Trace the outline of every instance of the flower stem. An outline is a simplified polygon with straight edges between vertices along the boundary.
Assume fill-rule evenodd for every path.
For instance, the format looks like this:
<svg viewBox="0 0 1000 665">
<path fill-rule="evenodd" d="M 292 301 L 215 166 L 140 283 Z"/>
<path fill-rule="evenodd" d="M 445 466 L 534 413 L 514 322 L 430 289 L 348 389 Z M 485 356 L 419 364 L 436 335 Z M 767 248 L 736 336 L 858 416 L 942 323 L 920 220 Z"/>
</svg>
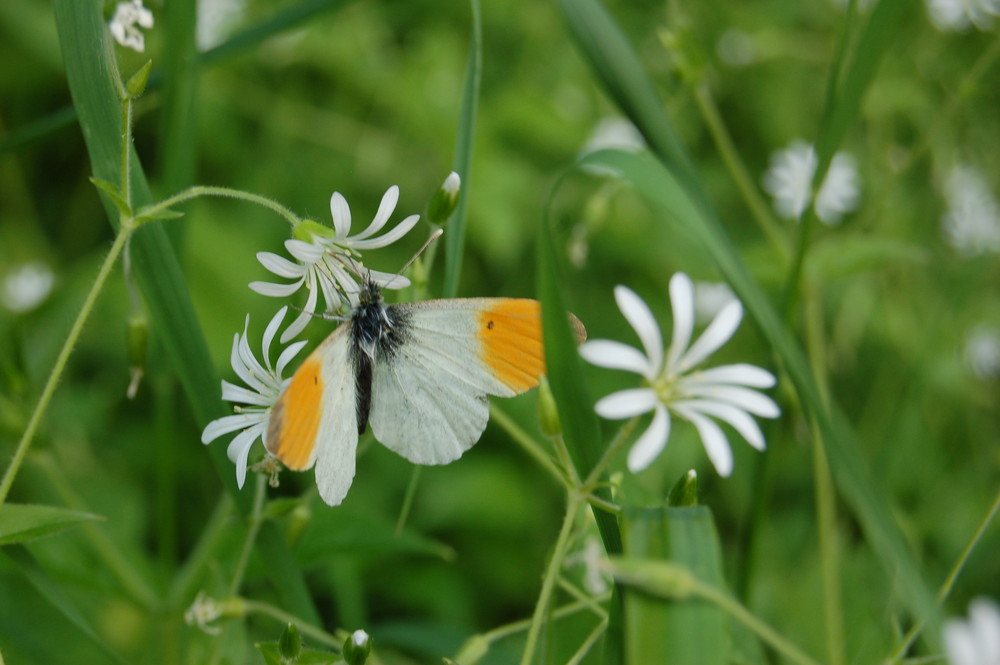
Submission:
<svg viewBox="0 0 1000 665">
<path fill-rule="evenodd" d="M 541 591 L 537 600 L 526 640 L 525 646 L 520 665 L 528 665 L 532 662 L 544 616 L 546 612 L 571 540 L 572 528 L 582 499 L 580 494 L 572 491 L 568 493 L 566 510 L 561 528 L 550 558 L 545 574 Z"/>
<path fill-rule="evenodd" d="M 147 218 L 142 222 L 149 221 L 157 213 L 167 210 L 172 206 L 201 196 L 212 196 L 227 197 L 242 200 L 260 205 L 273 211 L 283 217 L 293 226 L 299 223 L 300 219 L 291 210 L 272 199 L 251 193 L 224 187 L 199 185 L 194 185 L 164 200 L 140 210 L 137 216 Z"/>
<path fill-rule="evenodd" d="M 254 502 L 251 513 L 247 532 L 227 594 L 231 596 L 237 595 L 242 582 L 251 551 L 262 521 L 262 512 L 265 494 L 265 487 L 267 480 L 265 474 L 255 474 L 255 485 Z"/>
<path fill-rule="evenodd" d="M 721 156 L 755 221 L 768 238 L 784 264 L 788 266 L 791 251 L 788 241 L 781 231 L 779 225 L 763 200 L 740 157 L 738 152 L 718 110 L 708 84 L 703 81 L 694 87 L 693 91 L 696 104 Z"/>
<path fill-rule="evenodd" d="M 4 503 L 14 479 L 30 447 L 41 420 L 47 409 L 59 380 L 64 372 L 69 357 L 93 308 L 98 296 L 104 285 L 132 230 L 131 226 L 125 225 L 120 230 L 109 253 L 104 262 L 70 330 L 30 418 L 26 429 L 19 442 L 12 459 L 0 483 L 0 507 Z"/>
<path fill-rule="evenodd" d="M 402 532 L 405 527 L 420 479 L 422 466 L 414 465 L 401 508 L 399 516 L 396 524 L 394 534 L 398 537 Z"/>
<path fill-rule="evenodd" d="M 308 623 L 296 616 L 278 608 L 266 603 L 247 599 L 243 599 L 244 607 L 247 612 L 256 612 L 273 618 L 285 624 L 291 623 L 296 625 L 301 633 L 333 649 L 336 653 L 340 653 L 343 646 L 343 640 L 319 628 Z"/>
<path fill-rule="evenodd" d="M 517 424 L 507 413 L 497 406 L 490 403 L 490 416 L 492 421 L 500 425 L 515 442 L 519 445 L 546 471 L 561 484 L 568 489 L 571 487 L 567 478 L 557 465 L 536 440 Z"/>
<path fill-rule="evenodd" d="M 132 138 L 132 129 L 133 111 L 132 98 L 126 95 L 122 98 L 121 159 L 121 195 L 125 200 L 131 212 L 132 203 L 130 161 Z"/>
<path fill-rule="evenodd" d="M 606 449 L 602 456 L 595 465 L 588 476 L 582 487 L 583 492 L 591 492 L 611 461 L 629 438 L 637 425 L 639 418 L 638 416 L 626 422 L 619 430 L 614 439 Z"/>
</svg>

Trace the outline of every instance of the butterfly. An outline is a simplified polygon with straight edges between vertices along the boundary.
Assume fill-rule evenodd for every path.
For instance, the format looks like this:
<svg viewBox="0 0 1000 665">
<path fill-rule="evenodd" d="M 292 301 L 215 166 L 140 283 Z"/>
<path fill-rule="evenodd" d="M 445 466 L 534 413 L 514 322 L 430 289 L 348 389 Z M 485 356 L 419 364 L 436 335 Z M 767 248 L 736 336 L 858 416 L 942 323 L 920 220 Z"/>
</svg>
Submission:
<svg viewBox="0 0 1000 665">
<path fill-rule="evenodd" d="M 337 327 L 303 362 L 272 409 L 266 439 L 267 449 L 292 471 L 313 468 L 321 498 L 330 506 L 341 504 L 354 478 L 357 441 L 370 425 L 376 440 L 411 462 L 424 465 L 446 464 L 455 460 L 479 440 L 489 418 L 488 395 L 511 397 L 535 387 L 545 370 L 539 302 L 531 299 L 497 298 L 446 299 L 386 305 L 377 286 L 366 280 L 349 319 Z M 585 328 L 574 315 L 568 315 L 578 341 L 585 339 Z"/>
</svg>

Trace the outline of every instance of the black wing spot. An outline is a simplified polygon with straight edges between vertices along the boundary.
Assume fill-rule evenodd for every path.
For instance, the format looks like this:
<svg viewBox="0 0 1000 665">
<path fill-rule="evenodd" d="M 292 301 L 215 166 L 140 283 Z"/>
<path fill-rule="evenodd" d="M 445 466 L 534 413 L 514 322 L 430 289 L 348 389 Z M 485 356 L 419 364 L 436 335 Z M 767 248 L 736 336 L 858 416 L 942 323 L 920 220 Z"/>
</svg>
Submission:
<svg viewBox="0 0 1000 665">
<path fill-rule="evenodd" d="M 486 328 L 492 330 L 494 327 L 494 323 L 492 320 L 488 321 Z"/>
</svg>

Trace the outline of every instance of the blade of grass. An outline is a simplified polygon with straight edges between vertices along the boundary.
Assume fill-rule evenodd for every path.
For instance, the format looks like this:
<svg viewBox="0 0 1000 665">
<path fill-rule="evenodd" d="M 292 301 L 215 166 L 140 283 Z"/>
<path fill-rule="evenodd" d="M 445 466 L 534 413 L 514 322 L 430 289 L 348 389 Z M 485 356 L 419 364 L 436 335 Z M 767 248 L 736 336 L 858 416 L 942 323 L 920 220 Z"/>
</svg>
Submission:
<svg viewBox="0 0 1000 665">
<path fill-rule="evenodd" d="M 457 296 L 464 250 L 470 182 L 470 174 L 480 88 L 482 61 L 482 20 L 479 0 L 470 0 L 472 18 L 471 35 L 462 102 L 459 119 L 454 160 L 454 168 L 461 180 L 461 192 L 456 209 L 448 222 L 445 237 L 445 272 L 442 295 L 445 299 Z"/>
<path fill-rule="evenodd" d="M 200 329 L 179 265 L 160 224 L 146 224 L 134 234 L 131 244 L 135 273 L 151 317 L 198 421 L 204 423 L 223 414 L 219 390 L 220 382 Z M 94 177 L 111 182 L 120 182 L 119 169 L 121 112 L 112 77 L 118 75 L 114 70 L 110 41 L 100 11 L 100 5 L 69 0 L 54 0 L 53 7 L 71 93 L 90 156 Z M 257 543 L 279 595 L 289 609 L 307 621 L 318 622 L 318 616 L 302 577 L 276 526 L 268 521 L 261 530 Z M 210 446 L 208 451 L 224 485 L 243 514 L 250 514 L 252 497 L 239 492 L 223 446 Z M 153 201 L 139 159 L 133 158 L 133 201 L 138 208 Z M 104 199 L 112 224 L 117 222 L 118 212 Z"/>
</svg>

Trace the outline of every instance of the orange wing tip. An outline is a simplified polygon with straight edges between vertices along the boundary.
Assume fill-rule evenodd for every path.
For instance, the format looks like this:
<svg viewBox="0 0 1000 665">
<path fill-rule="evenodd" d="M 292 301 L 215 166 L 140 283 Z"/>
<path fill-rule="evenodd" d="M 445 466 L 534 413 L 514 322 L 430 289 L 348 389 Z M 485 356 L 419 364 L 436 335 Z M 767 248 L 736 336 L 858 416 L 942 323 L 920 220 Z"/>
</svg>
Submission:
<svg viewBox="0 0 1000 665">
<path fill-rule="evenodd" d="M 309 358 L 296 372 L 287 388 L 272 410 L 269 423 L 267 449 L 291 470 L 302 470 L 308 467 L 315 447 L 322 415 L 322 400 L 324 389 L 322 374 L 322 364 L 317 360 Z"/>
<path fill-rule="evenodd" d="M 541 335 L 540 306 L 537 301 L 525 299 L 499 299 L 479 311 L 479 334 L 481 345 L 481 359 L 497 379 L 516 393 L 521 393 L 537 385 L 539 377 L 545 372 Z"/>
</svg>

